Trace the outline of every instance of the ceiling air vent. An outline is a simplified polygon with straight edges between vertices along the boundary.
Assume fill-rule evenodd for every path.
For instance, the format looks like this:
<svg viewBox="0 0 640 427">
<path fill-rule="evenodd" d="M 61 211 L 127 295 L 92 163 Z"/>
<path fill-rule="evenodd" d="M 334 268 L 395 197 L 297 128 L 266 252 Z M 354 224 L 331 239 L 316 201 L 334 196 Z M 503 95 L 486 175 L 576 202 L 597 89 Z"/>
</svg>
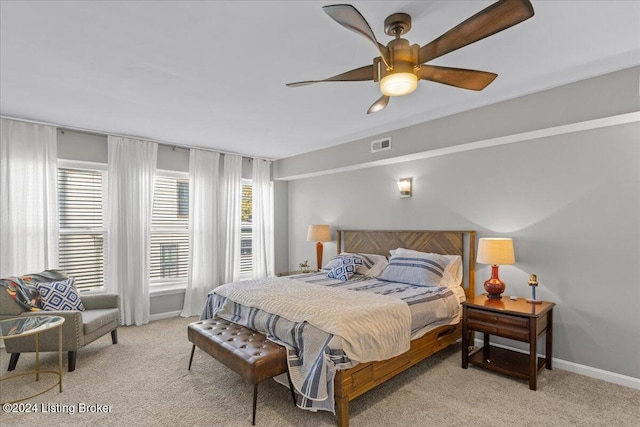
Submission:
<svg viewBox="0 0 640 427">
<path fill-rule="evenodd" d="M 391 139 L 389 136 L 388 138 L 372 141 L 371 142 L 371 153 L 375 153 L 380 151 L 389 150 L 391 149 Z"/>
</svg>

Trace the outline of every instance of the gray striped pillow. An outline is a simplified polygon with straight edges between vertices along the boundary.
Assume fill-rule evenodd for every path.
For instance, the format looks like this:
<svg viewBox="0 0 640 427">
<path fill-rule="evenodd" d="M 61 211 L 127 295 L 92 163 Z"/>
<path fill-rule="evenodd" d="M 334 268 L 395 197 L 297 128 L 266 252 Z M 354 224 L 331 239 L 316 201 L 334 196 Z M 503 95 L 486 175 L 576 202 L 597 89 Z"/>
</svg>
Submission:
<svg viewBox="0 0 640 427">
<path fill-rule="evenodd" d="M 418 286 L 438 286 L 443 276 L 445 268 L 448 262 L 446 258 L 438 254 L 400 253 L 395 253 L 391 258 L 387 267 L 379 278 L 381 280 L 411 284 Z"/>
</svg>

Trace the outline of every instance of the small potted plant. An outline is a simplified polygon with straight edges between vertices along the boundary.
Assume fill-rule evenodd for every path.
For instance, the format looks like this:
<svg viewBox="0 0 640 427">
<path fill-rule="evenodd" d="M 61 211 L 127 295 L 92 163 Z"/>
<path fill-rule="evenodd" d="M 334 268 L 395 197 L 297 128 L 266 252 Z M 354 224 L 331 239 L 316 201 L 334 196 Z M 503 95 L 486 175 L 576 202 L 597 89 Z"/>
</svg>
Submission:
<svg viewBox="0 0 640 427">
<path fill-rule="evenodd" d="M 299 267 L 302 273 L 309 273 L 310 271 L 310 267 L 308 263 L 308 260 L 304 260 L 306 261 L 299 263 Z"/>
</svg>

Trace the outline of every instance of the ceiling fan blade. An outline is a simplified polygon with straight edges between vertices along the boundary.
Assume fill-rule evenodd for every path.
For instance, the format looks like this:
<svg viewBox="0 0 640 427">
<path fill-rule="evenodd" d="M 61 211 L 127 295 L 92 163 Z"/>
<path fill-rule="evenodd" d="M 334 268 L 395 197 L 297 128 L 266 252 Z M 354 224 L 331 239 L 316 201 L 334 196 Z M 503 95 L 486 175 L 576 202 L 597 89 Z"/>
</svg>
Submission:
<svg viewBox="0 0 640 427">
<path fill-rule="evenodd" d="M 371 106 L 368 110 L 367 113 L 368 114 L 374 113 L 380 111 L 385 108 L 388 104 L 390 97 L 386 95 L 384 95 L 375 102 Z"/>
<path fill-rule="evenodd" d="M 291 87 L 297 87 L 311 84 L 321 82 L 333 82 L 360 81 L 374 81 L 374 69 L 373 65 L 368 65 L 355 69 L 322 80 L 304 81 L 291 83 L 287 83 L 286 86 Z"/>
<path fill-rule="evenodd" d="M 521 22 L 533 16 L 534 10 L 529 0 L 499 0 L 466 20 L 431 42 L 421 47 L 419 51 L 419 63 L 422 64 L 443 55 L 497 33 Z"/>
<path fill-rule="evenodd" d="M 388 58 L 389 56 L 387 47 L 378 42 L 371 28 L 366 20 L 355 7 L 345 4 L 323 6 L 323 9 L 329 16 L 341 25 L 346 28 L 361 35 L 372 42 L 377 48 L 385 64 L 389 67 L 389 63 Z"/>
<path fill-rule="evenodd" d="M 461 88 L 479 91 L 482 90 L 492 82 L 497 76 L 497 74 L 489 72 L 475 70 L 438 66 L 422 65 L 419 72 L 419 79 L 426 80 L 445 84 Z"/>
</svg>

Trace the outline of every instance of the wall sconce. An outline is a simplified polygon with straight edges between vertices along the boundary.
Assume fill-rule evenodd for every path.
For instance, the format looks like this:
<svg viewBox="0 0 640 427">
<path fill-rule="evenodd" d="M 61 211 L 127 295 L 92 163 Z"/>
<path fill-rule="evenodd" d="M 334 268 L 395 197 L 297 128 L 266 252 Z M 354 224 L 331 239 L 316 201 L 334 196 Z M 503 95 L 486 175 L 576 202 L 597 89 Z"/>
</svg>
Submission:
<svg viewBox="0 0 640 427">
<path fill-rule="evenodd" d="M 403 198 L 412 197 L 412 178 L 408 177 L 410 178 L 400 178 L 398 181 L 398 188 L 400 193 L 400 197 Z"/>
</svg>

